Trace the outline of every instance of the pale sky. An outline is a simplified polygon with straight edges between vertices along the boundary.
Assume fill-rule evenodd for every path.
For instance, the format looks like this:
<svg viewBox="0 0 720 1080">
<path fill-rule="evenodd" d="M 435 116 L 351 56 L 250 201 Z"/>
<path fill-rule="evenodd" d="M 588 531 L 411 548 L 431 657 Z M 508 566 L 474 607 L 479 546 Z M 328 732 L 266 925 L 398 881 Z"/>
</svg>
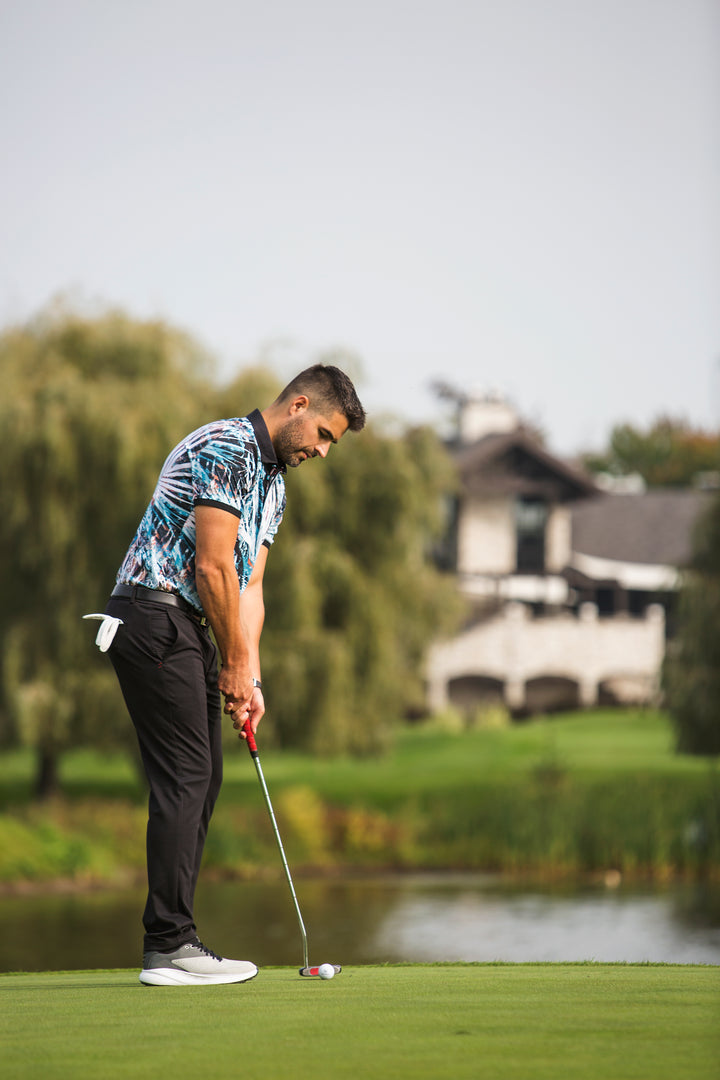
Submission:
<svg viewBox="0 0 720 1080">
<path fill-rule="evenodd" d="M 272 356 L 282 378 L 331 348 L 359 355 L 364 374 L 358 390 L 370 412 L 393 412 L 405 419 L 439 420 L 446 409 L 427 388 L 438 377 L 463 388 L 498 389 L 546 431 L 550 447 L 563 454 L 603 445 L 614 422 L 646 423 L 665 412 L 711 428 L 720 426 L 720 5 L 714 0 L 287 0 L 0 0 L 0 323 L 28 318 L 59 291 L 120 306 L 136 317 L 161 316 L 191 331 L 217 356 L 226 377 L 261 356 Z"/>
</svg>

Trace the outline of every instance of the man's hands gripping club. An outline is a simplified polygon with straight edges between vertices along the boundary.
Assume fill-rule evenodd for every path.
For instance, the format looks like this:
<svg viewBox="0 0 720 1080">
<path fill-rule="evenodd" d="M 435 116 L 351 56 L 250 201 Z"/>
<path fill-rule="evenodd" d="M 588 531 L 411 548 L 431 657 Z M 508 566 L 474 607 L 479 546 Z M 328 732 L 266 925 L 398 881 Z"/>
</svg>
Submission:
<svg viewBox="0 0 720 1080">
<path fill-rule="evenodd" d="M 262 689 L 253 685 L 253 675 L 247 671 L 241 672 L 230 670 L 223 665 L 219 673 L 218 686 L 225 699 L 224 712 L 232 718 L 234 728 L 238 731 L 240 739 L 246 740 L 247 734 L 243 729 L 246 722 L 249 721 L 251 729 L 254 734 L 265 711 Z"/>
</svg>

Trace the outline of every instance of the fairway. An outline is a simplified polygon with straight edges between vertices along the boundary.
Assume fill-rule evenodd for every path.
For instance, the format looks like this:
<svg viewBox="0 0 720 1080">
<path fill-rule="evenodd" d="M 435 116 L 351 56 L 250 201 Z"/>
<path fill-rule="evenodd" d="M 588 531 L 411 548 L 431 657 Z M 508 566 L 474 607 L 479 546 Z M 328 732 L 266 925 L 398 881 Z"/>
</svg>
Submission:
<svg viewBox="0 0 720 1080">
<path fill-rule="evenodd" d="M 507 1078 L 522 1080 L 564 1077 L 651 1080 L 717 1078 L 720 1050 L 720 969 L 711 967 L 628 965 L 480 965 L 351 966 L 333 981 L 302 980 L 294 969 L 263 968 L 256 980 L 243 986 L 158 989 L 140 987 L 135 970 L 0 975 L 0 1039 L 3 1080 L 112 1078 L 203 1077 L 356 1079 Z"/>
</svg>

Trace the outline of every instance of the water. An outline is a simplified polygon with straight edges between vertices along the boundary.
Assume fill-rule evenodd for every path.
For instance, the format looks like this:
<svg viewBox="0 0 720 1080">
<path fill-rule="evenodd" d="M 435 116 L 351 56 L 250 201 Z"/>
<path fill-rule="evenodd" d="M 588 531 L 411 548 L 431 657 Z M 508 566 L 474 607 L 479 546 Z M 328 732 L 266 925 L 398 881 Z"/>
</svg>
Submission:
<svg viewBox="0 0 720 1080">
<path fill-rule="evenodd" d="M 345 880 L 297 880 L 296 887 L 309 938 L 311 961 L 350 964 L 408 961 L 606 961 L 720 964 L 720 888 L 701 885 L 654 889 L 596 887 L 552 889 L 510 887 L 496 880 L 474 875 L 423 875 Z M 0 946 L 0 970 L 62 970 L 136 966 L 140 960 L 142 890 L 0 898 L 0 918 L 3 930 Z M 267 883 L 205 883 L 199 888 L 196 911 L 204 940 L 215 949 L 263 964 L 301 966 L 302 952 L 299 931 L 285 879 Z"/>
</svg>

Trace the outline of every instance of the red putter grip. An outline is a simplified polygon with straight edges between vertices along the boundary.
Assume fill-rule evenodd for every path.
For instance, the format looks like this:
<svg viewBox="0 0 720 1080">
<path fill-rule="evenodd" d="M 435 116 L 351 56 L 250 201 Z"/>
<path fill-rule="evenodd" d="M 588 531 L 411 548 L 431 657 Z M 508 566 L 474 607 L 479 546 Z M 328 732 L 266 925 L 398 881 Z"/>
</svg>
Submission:
<svg viewBox="0 0 720 1080">
<path fill-rule="evenodd" d="M 249 719 L 247 719 L 242 727 L 247 737 L 247 742 L 248 748 L 251 753 L 257 753 L 257 747 L 255 739 Z"/>
</svg>

